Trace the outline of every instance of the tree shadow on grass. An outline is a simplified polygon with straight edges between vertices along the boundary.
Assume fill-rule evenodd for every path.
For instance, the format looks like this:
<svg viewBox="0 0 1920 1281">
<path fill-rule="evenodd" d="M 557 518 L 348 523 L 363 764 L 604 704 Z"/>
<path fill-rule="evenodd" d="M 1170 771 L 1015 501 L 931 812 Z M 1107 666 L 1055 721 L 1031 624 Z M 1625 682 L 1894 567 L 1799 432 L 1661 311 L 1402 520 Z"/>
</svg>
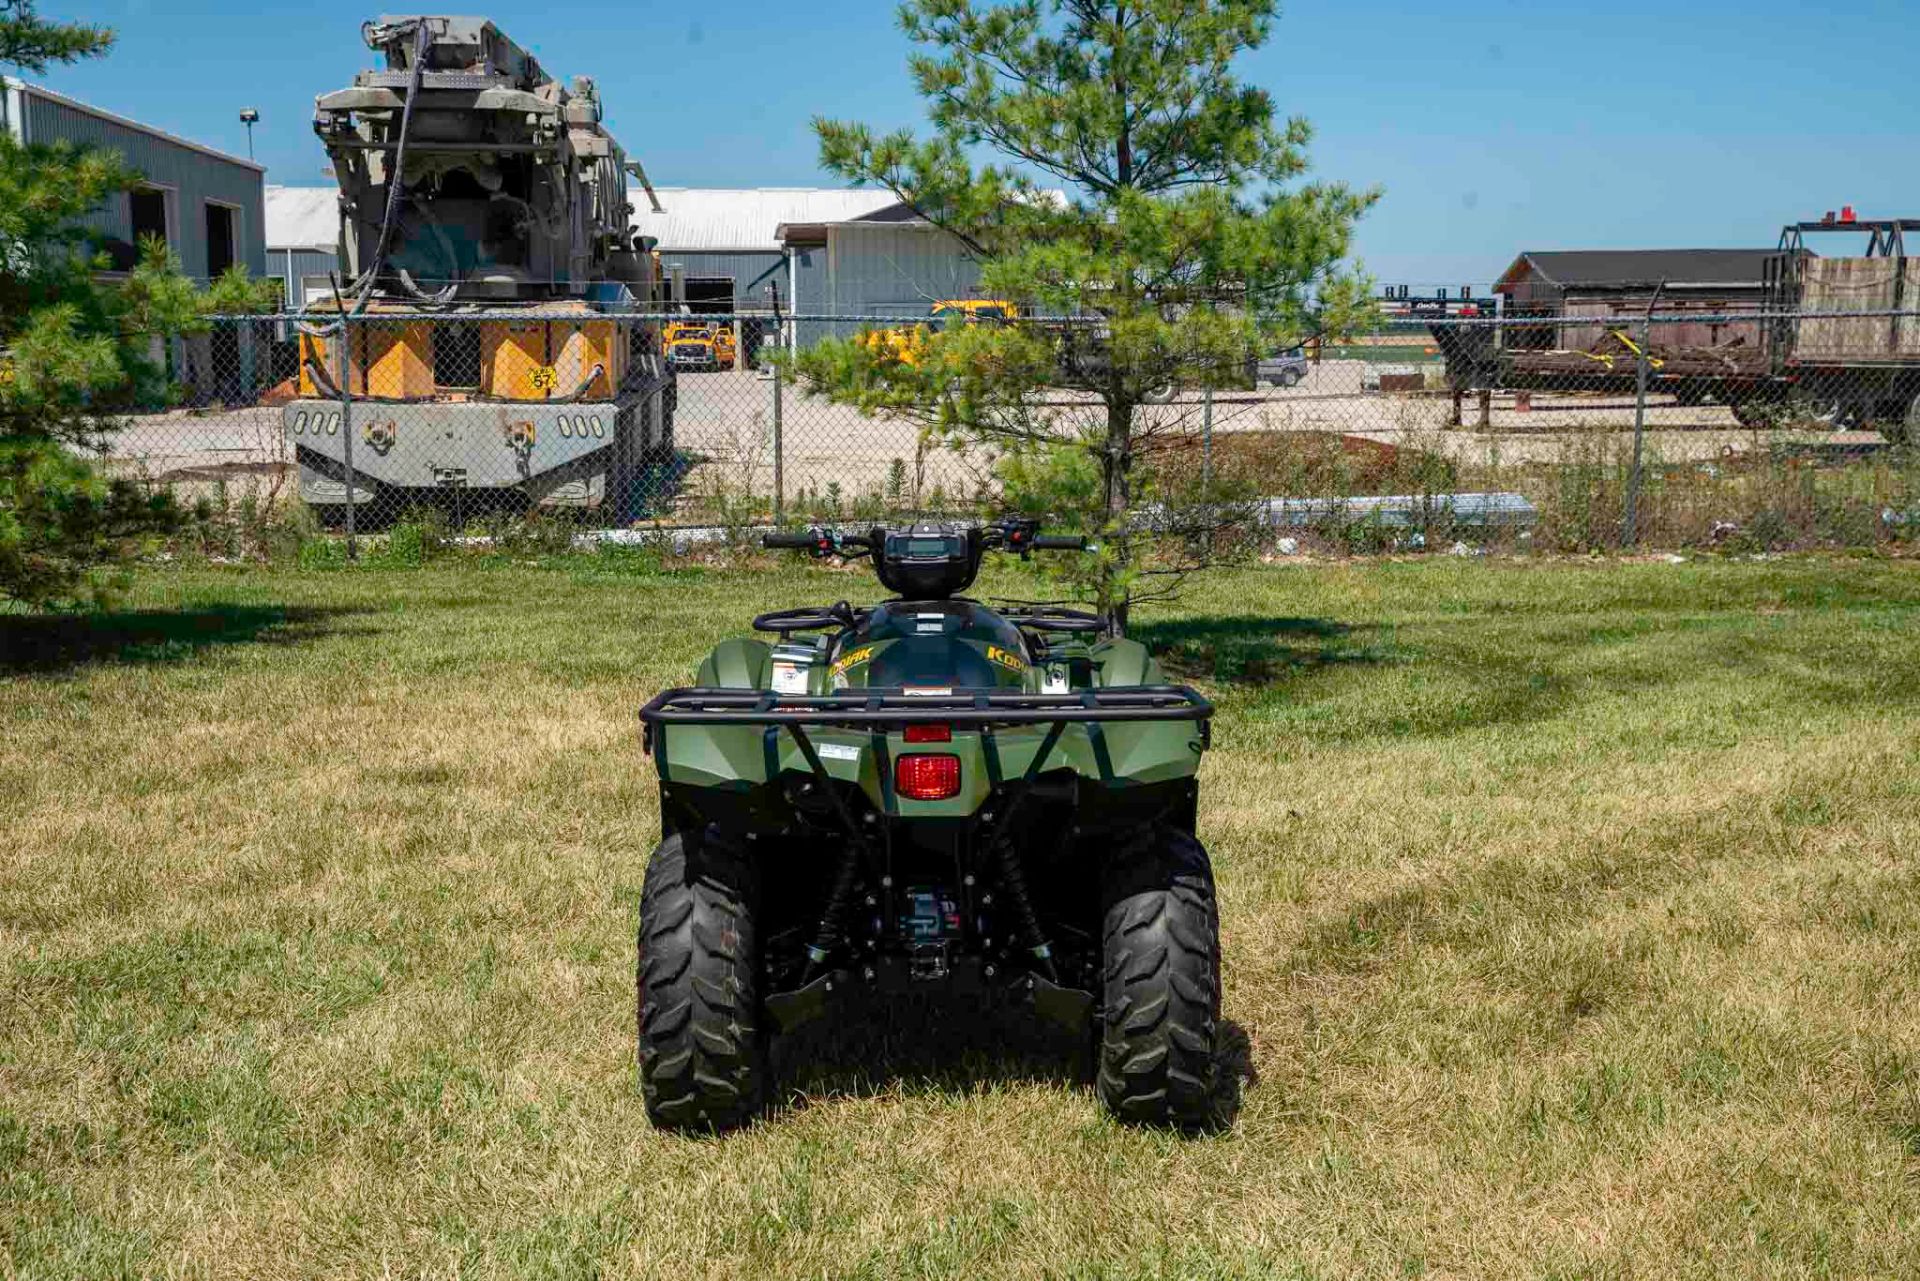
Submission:
<svg viewBox="0 0 1920 1281">
<path fill-rule="evenodd" d="M 987 1000 L 931 987 L 896 997 L 862 990 L 842 997 L 826 1017 L 773 1039 L 773 1062 L 778 1092 L 795 1108 L 835 1096 L 863 1098 L 890 1093 L 968 1097 L 985 1088 L 1028 1085 L 1090 1087 L 1094 1077 L 1094 1045 L 1090 1034 L 1077 1034 L 1039 1016 L 1022 1002 L 1009 999 Z M 1247 1032 L 1233 1020 L 1221 1020 L 1215 1057 L 1218 1075 L 1211 1131 L 1230 1128 L 1238 1114 L 1244 1090 L 1258 1083 Z"/>
<path fill-rule="evenodd" d="M 1396 657 L 1391 645 L 1380 640 L 1378 625 L 1355 625 L 1322 618 L 1247 616 L 1202 616 L 1145 622 L 1131 630 L 1130 635 L 1150 649 L 1169 675 L 1177 679 L 1214 680 L 1256 685 L 1272 683 L 1306 671 L 1340 665 L 1385 663 Z"/>
<path fill-rule="evenodd" d="M 289 645 L 337 631 L 336 620 L 343 615 L 365 612 L 357 608 L 268 605 L 225 605 L 186 610 L 0 616 L 0 673 L 62 673 L 83 665 L 104 663 L 163 664 L 182 662 L 212 648 L 244 644 Z"/>
</svg>

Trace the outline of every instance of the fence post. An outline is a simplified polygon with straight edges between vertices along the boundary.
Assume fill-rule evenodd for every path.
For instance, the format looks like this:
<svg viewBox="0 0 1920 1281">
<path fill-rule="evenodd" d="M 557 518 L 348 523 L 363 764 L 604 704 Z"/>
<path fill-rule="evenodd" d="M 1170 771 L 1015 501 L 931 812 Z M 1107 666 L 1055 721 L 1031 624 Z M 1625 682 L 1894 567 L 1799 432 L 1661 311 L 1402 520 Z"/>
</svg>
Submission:
<svg viewBox="0 0 1920 1281">
<path fill-rule="evenodd" d="M 1622 538 L 1624 547 L 1631 548 L 1637 543 L 1637 509 L 1642 477 L 1642 456 L 1649 364 L 1648 351 L 1650 320 L 1643 318 L 1640 326 L 1636 355 L 1636 395 L 1632 458 L 1626 493 Z"/>
<path fill-rule="evenodd" d="M 782 321 L 778 281 L 768 282 L 767 290 L 773 321 L 776 327 L 775 356 L 767 362 L 772 384 L 771 424 L 774 478 L 773 519 L 777 525 L 784 521 L 784 458 L 782 384 L 783 361 L 778 357 L 778 348 L 786 343 L 787 324 L 794 323 L 795 344 L 797 344 L 797 322 Z M 791 355 L 797 351 L 797 346 L 787 345 Z"/>
<path fill-rule="evenodd" d="M 772 404 L 771 411 L 771 422 L 773 461 L 773 516 L 776 524 L 784 521 L 784 463 L 782 370 L 780 362 L 774 362 L 770 367 Z"/>
<path fill-rule="evenodd" d="M 343 370 L 340 384 L 342 405 L 342 435 L 346 484 L 346 509 L 344 514 L 347 554 L 349 561 L 356 561 L 358 556 L 356 524 L 357 494 L 357 480 L 354 461 L 354 431 L 350 385 L 351 358 L 347 346 L 350 331 L 343 320 Z"/>
<path fill-rule="evenodd" d="M 338 388 L 340 394 L 345 477 L 345 526 L 347 559 L 357 562 L 356 507 L 356 481 L 353 457 L 353 436 L 351 382 L 351 341 L 350 320 L 341 297 L 339 277 L 330 272 L 340 327 L 338 374 Z"/>
<path fill-rule="evenodd" d="M 1204 389 L 1202 429 L 1202 478 L 1203 492 L 1210 504 L 1211 498 L 1214 392 L 1210 386 Z"/>
</svg>

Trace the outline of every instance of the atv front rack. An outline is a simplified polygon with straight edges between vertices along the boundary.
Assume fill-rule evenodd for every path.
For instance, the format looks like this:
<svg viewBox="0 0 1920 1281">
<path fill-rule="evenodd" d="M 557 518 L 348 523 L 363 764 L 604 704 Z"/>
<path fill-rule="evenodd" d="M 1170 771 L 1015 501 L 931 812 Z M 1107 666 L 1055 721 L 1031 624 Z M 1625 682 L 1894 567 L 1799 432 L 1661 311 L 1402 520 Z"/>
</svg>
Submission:
<svg viewBox="0 0 1920 1281">
<path fill-rule="evenodd" d="M 894 690 L 849 691 L 822 695 L 783 695 L 768 691 L 696 687 L 665 690 L 645 705 L 639 716 L 650 727 L 680 724 L 707 725 L 820 725 L 854 727 L 890 727 L 935 721 L 957 726 L 998 726 L 1119 721 L 1207 721 L 1214 707 L 1194 689 L 1180 684 L 1092 689 L 1054 694 L 987 689 L 929 693 Z"/>
</svg>

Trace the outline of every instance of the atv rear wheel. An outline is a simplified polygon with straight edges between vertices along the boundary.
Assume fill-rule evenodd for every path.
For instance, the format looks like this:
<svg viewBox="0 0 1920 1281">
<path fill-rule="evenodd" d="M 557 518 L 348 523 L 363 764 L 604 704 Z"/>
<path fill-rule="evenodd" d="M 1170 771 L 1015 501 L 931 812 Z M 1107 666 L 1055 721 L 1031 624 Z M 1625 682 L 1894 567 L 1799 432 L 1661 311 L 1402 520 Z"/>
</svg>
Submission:
<svg viewBox="0 0 1920 1281">
<path fill-rule="evenodd" d="M 1206 851 L 1192 835 L 1168 828 L 1153 828 L 1114 861 L 1107 875 L 1103 929 L 1103 980 L 1097 1086 L 1101 1101 L 1122 1121 L 1200 1129 L 1213 1120 L 1216 1076 L 1214 1058 L 1220 999 L 1218 931 L 1212 872 Z"/>
<path fill-rule="evenodd" d="M 748 858 L 718 840 L 682 833 L 670 836 L 657 847 L 645 875 L 638 936 L 637 983 L 638 1060 L 646 1112 L 657 1127 L 680 1130 L 724 1130 L 748 1123 L 761 1108 L 768 1072 L 757 983 L 759 959 L 753 914 L 758 879 Z"/>
</svg>

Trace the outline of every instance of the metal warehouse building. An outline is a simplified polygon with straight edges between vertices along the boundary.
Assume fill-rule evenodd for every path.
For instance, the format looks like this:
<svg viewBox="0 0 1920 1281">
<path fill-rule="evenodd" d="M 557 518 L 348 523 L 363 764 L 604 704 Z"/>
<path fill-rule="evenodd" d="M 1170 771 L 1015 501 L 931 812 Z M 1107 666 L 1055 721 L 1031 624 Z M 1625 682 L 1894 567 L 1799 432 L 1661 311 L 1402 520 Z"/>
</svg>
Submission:
<svg viewBox="0 0 1920 1281">
<path fill-rule="evenodd" d="M 262 167 L 19 80 L 0 77 L 0 126 L 24 145 L 66 141 L 118 152 L 142 181 L 130 191 L 115 195 L 83 223 L 100 237 L 116 275 L 133 267 L 140 238 L 158 234 L 176 251 L 185 274 L 198 280 L 211 279 L 237 263 L 259 277 L 267 271 Z"/>
<path fill-rule="evenodd" d="M 978 281 L 978 266 L 958 241 L 916 217 L 886 191 L 871 189 L 726 189 L 658 188 L 661 212 L 644 209 L 635 215 L 635 229 L 654 240 L 666 271 L 681 274 L 691 310 L 763 312 L 769 304 L 768 284 L 777 284 L 784 311 L 797 314 L 925 316 L 936 299 L 968 296 Z M 802 325 L 801 342 L 821 331 L 824 327 Z"/>
<path fill-rule="evenodd" d="M 329 274 L 338 269 L 339 210 L 337 189 L 330 187 L 295 187 L 275 185 L 265 189 L 266 251 L 268 270 L 285 284 L 285 297 L 298 309 L 310 295 L 329 289 Z"/>
<path fill-rule="evenodd" d="M 784 312 L 800 315 L 924 317 L 937 299 L 968 296 L 978 282 L 978 265 L 956 239 L 921 220 L 886 191 L 871 189 L 726 189 L 658 188 L 662 213 L 644 209 L 635 214 L 635 228 L 655 241 L 666 272 L 681 274 L 689 307 L 695 311 L 762 313 L 769 307 L 768 284 L 777 284 Z M 817 320 L 795 324 L 792 339 L 802 346 L 843 328 Z"/>
<path fill-rule="evenodd" d="M 782 240 L 780 230 L 787 223 L 836 222 L 866 214 L 893 202 L 888 193 L 860 190 L 826 189 L 706 189 L 657 187 L 660 212 L 642 206 L 634 216 L 635 229 L 654 243 L 667 273 L 681 273 L 689 308 L 700 312 L 764 311 L 769 304 L 768 285 L 777 285 L 784 310 L 794 310 L 794 276 L 813 272 L 812 247 L 791 247 Z"/>
</svg>

